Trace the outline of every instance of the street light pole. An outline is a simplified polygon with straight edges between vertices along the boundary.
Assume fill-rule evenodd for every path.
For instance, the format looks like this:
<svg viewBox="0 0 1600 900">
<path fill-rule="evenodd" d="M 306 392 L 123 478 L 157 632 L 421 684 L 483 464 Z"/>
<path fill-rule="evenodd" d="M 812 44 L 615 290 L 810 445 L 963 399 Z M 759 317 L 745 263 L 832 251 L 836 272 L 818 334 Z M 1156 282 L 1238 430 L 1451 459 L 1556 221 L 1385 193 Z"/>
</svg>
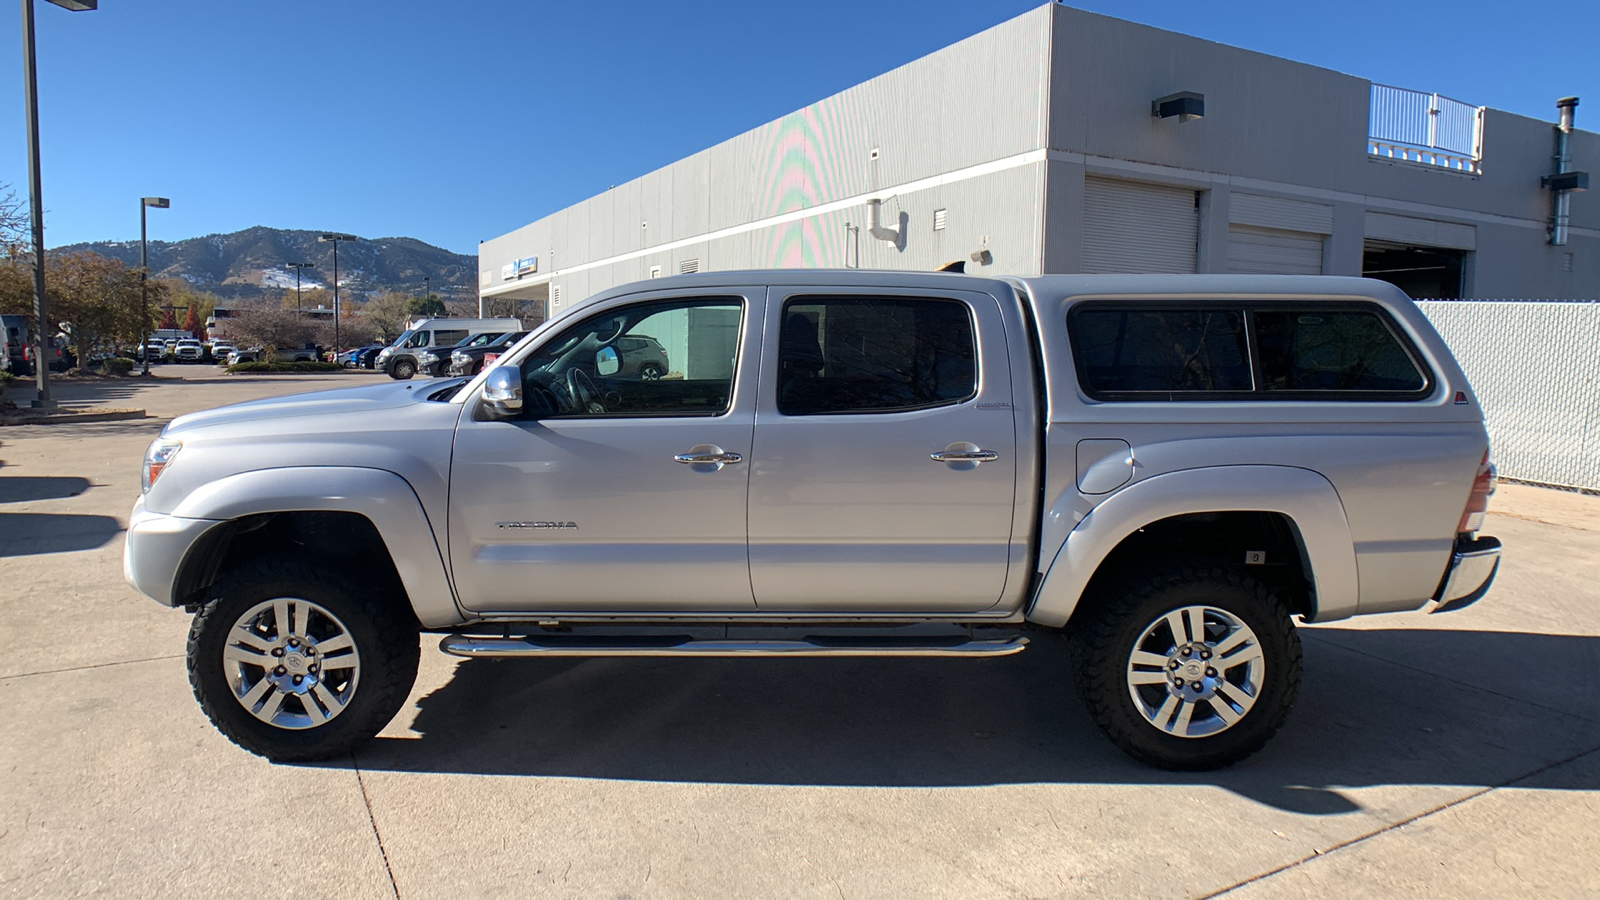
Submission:
<svg viewBox="0 0 1600 900">
<path fill-rule="evenodd" d="M 334 297 L 335 344 L 334 351 L 336 358 L 339 351 L 340 311 L 341 311 L 338 274 L 338 245 L 340 241 L 355 241 L 359 239 L 355 236 L 350 234 L 336 233 L 328 233 L 318 236 L 318 242 L 333 242 L 333 275 Z"/>
<path fill-rule="evenodd" d="M 22 0 L 22 20 L 24 36 L 24 65 L 33 252 L 36 329 L 34 340 L 37 397 L 32 403 L 33 407 L 44 409 L 53 408 L 57 405 L 49 396 L 48 374 L 49 362 L 45 356 L 45 334 L 48 327 L 47 300 L 45 280 L 45 248 L 41 181 L 33 0 Z M 97 0 L 48 0 L 53 4 L 72 11 L 84 11 L 97 9 Z"/>
<path fill-rule="evenodd" d="M 141 230 L 141 264 L 140 268 L 141 310 L 140 331 L 141 335 L 140 356 L 143 362 L 143 374 L 149 375 L 149 350 L 147 276 L 148 272 L 147 255 L 147 238 L 146 209 L 151 207 L 158 208 L 170 208 L 170 199 L 155 197 L 143 197 L 140 206 Z"/>
<path fill-rule="evenodd" d="M 287 263 L 287 266 L 296 269 L 296 297 L 297 303 L 296 307 L 297 315 L 297 320 L 301 315 L 301 276 L 303 268 L 315 268 L 314 264 L 306 262 Z"/>
</svg>

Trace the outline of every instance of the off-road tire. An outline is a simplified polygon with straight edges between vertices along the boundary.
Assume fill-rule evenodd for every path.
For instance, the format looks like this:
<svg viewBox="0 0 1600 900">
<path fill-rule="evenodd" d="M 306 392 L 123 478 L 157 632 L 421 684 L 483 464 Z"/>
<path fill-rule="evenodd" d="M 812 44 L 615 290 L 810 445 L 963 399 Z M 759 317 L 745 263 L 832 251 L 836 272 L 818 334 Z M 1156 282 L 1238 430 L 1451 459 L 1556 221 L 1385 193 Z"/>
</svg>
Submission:
<svg viewBox="0 0 1600 900">
<path fill-rule="evenodd" d="M 417 373 L 417 366 L 415 362 L 409 359 L 401 359 L 391 364 L 389 373 L 391 377 L 397 380 L 409 380 Z"/>
<path fill-rule="evenodd" d="M 192 623 L 186 647 L 188 677 L 196 699 L 217 729 L 240 747 L 274 761 L 293 762 L 320 760 L 343 755 L 371 738 L 389 722 L 404 703 L 414 683 L 419 664 L 419 628 L 404 602 L 383 595 L 380 588 L 364 587 L 331 570 L 281 557 L 267 557 L 239 568 L 214 585 Z M 347 706 L 323 725 L 298 730 L 280 728 L 259 719 L 243 707 L 228 684 L 223 653 L 230 629 L 241 616 L 262 601 L 285 597 L 310 601 L 335 614 L 347 629 L 360 656 L 359 677 Z"/>
<path fill-rule="evenodd" d="M 1209 770 L 1231 765 L 1259 750 L 1281 728 L 1297 696 L 1302 672 L 1302 645 L 1286 607 L 1263 584 L 1245 575 L 1222 567 L 1191 565 L 1163 568 L 1149 576 L 1124 581 L 1089 600 L 1092 604 L 1072 641 L 1076 682 L 1088 709 L 1108 738 L 1119 748 L 1141 762 L 1173 770 Z M 1180 737 L 1163 732 L 1143 716 L 1129 693 L 1129 657 L 1145 628 L 1170 611 L 1199 605 L 1226 611 L 1254 631 L 1264 657 L 1262 684 L 1255 702 L 1237 723 L 1218 733 L 1202 737 Z"/>
</svg>

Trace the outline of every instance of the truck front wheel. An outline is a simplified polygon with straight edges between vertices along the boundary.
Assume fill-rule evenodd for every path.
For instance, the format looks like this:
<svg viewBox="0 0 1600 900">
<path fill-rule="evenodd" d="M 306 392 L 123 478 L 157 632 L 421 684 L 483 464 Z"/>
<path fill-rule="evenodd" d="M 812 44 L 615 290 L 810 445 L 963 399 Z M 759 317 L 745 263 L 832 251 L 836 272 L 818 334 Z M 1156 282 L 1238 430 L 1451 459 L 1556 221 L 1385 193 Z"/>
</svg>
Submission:
<svg viewBox="0 0 1600 900">
<path fill-rule="evenodd" d="M 269 558 L 238 569 L 214 586 L 192 625 L 187 644 L 187 667 L 194 694 L 216 728 L 242 748 L 275 761 L 311 761 L 342 755 L 375 735 L 398 712 L 414 682 L 420 657 L 416 624 L 384 598 L 328 570 L 287 559 Z"/>
<path fill-rule="evenodd" d="M 403 358 L 391 364 L 390 369 L 390 374 L 392 378 L 399 380 L 409 380 L 417 373 L 417 366 L 415 362 L 408 358 Z"/>
<path fill-rule="evenodd" d="M 1114 744 L 1140 761 L 1175 770 L 1203 770 L 1227 766 L 1257 751 L 1281 727 L 1297 695 L 1301 676 L 1301 644 L 1286 608 L 1263 584 L 1223 568 L 1175 567 L 1125 586 L 1098 606 L 1076 638 L 1077 681 L 1093 716 Z"/>
</svg>

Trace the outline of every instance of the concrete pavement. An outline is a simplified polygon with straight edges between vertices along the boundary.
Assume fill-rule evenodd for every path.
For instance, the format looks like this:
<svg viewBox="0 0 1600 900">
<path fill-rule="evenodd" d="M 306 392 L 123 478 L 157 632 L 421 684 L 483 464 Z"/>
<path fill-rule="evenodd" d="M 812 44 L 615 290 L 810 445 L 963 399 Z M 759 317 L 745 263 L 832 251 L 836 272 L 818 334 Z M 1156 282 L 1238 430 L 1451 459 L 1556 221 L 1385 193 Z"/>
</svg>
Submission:
<svg viewBox="0 0 1600 900">
<path fill-rule="evenodd" d="M 1447 616 L 1405 614 L 1305 627 L 1306 685 L 1286 728 L 1262 754 L 1226 771 L 1183 777 L 1133 764 L 1100 736 L 1069 686 L 1061 643 L 1040 639 L 1026 654 L 999 660 L 454 660 L 423 637 L 423 669 L 408 705 L 378 740 L 349 760 L 317 766 L 274 766 L 235 748 L 211 728 L 190 695 L 181 658 L 188 617 L 138 596 L 120 580 L 121 529 L 138 490 L 138 458 L 167 416 L 249 397 L 370 381 L 359 375 L 251 380 L 173 366 L 168 380 L 130 386 L 116 404 L 142 406 L 163 419 L 81 426 L 27 426 L 0 430 L 0 697 L 8 726 L 0 731 L 0 896 L 219 896 L 881 897 L 1202 896 L 1389 896 L 1422 888 L 1468 896 L 1592 896 L 1600 892 L 1600 618 L 1600 498 L 1508 485 L 1496 498 L 1488 529 L 1509 547 L 1496 589 L 1479 605 Z"/>
</svg>

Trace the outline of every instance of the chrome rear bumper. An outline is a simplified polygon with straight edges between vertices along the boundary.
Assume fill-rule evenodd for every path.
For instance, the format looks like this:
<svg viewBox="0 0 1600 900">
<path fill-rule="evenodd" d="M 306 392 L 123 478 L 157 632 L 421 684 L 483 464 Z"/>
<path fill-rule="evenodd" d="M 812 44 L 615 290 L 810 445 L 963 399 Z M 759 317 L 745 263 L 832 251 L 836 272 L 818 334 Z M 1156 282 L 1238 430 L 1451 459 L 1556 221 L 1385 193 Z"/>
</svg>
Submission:
<svg viewBox="0 0 1600 900">
<path fill-rule="evenodd" d="M 1455 611 L 1473 604 L 1487 593 L 1497 573 L 1501 552 L 1501 542 L 1495 537 L 1479 537 L 1474 539 L 1458 541 L 1448 568 L 1438 590 L 1432 599 L 1438 604 L 1430 611 L 1436 613 Z"/>
</svg>

